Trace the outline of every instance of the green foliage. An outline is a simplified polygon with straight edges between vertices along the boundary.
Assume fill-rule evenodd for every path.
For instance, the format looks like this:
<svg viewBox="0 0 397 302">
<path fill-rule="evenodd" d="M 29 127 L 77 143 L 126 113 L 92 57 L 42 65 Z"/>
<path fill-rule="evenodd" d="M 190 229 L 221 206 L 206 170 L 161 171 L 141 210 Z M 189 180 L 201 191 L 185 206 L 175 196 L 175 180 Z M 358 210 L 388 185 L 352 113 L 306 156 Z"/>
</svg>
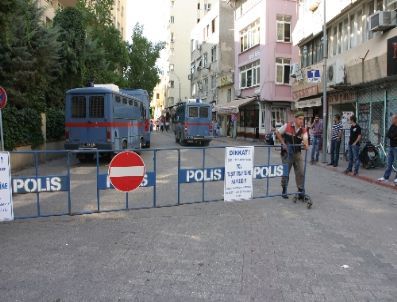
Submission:
<svg viewBox="0 0 397 302">
<path fill-rule="evenodd" d="M 52 141 L 61 140 L 64 136 L 64 126 L 65 118 L 64 111 L 59 109 L 51 108 L 53 109 L 48 109 L 46 113 L 46 134 L 47 140 Z"/>
<path fill-rule="evenodd" d="M 147 90 L 151 96 L 154 88 L 160 80 L 159 75 L 160 71 L 156 65 L 156 62 L 160 55 L 160 51 L 165 47 L 165 43 L 153 43 L 143 36 L 143 26 L 139 24 L 136 24 L 133 31 L 132 38 L 132 43 L 129 47 L 129 59 L 130 65 L 127 74 L 127 87 L 140 88 Z"/>
<path fill-rule="evenodd" d="M 5 150 L 12 150 L 19 146 L 28 145 L 32 145 L 33 148 L 43 143 L 44 141 L 41 131 L 41 117 L 39 113 L 35 110 L 30 108 L 18 109 L 13 106 L 7 106 L 3 111 L 4 140 Z"/>
<path fill-rule="evenodd" d="M 43 11 L 37 7 L 36 1 L 30 0 L 15 0 L 13 1 L 7 1 L 9 11 L 1 11 L 0 15 L 0 19 L 4 19 L 11 23 L 5 25 L 0 32 L 0 82 L 6 89 L 8 93 L 10 103 L 19 108 L 30 106 L 29 107 L 42 111 L 47 105 L 51 105 L 52 101 L 58 102 L 52 98 L 53 92 L 51 85 L 54 81 L 60 69 L 58 58 L 58 50 L 60 46 L 57 40 L 58 34 L 55 29 L 43 26 L 41 20 Z"/>
</svg>

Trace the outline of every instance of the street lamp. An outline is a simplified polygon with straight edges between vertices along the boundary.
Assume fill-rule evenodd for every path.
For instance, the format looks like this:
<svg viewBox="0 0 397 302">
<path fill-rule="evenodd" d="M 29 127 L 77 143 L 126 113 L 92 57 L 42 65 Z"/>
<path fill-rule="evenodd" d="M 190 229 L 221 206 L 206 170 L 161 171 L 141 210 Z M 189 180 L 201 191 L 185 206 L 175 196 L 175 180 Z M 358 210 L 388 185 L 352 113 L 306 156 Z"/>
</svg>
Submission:
<svg viewBox="0 0 397 302">
<path fill-rule="evenodd" d="M 327 113 L 328 106 L 327 97 L 327 41 L 326 18 L 326 0 L 323 0 L 324 9 L 324 13 L 323 20 L 324 18 L 323 29 L 323 85 L 323 131 L 322 136 L 323 134 L 322 155 L 322 160 L 324 163 L 327 162 L 326 152 L 327 150 L 327 118 L 328 120 Z M 313 13 L 318 9 L 320 1 L 316 1 L 309 8 Z"/>
</svg>

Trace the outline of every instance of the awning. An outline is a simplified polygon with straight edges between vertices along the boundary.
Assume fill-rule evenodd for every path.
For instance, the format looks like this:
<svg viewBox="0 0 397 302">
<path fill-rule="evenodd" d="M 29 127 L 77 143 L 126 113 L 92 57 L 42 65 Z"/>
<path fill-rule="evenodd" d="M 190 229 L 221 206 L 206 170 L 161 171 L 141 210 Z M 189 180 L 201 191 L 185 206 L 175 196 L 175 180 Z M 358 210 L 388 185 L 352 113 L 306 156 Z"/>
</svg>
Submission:
<svg viewBox="0 0 397 302">
<path fill-rule="evenodd" d="M 255 98 L 257 97 L 251 97 L 253 98 L 249 98 L 237 99 L 226 104 L 222 104 L 214 106 L 214 111 L 215 111 L 219 114 L 235 114 L 239 112 L 239 107 L 246 105 L 251 102 L 257 99 Z"/>
<path fill-rule="evenodd" d="M 298 101 L 296 101 L 295 106 L 295 107 L 299 109 L 303 108 L 318 107 L 322 105 L 321 97 L 317 98 L 315 98 Z"/>
</svg>

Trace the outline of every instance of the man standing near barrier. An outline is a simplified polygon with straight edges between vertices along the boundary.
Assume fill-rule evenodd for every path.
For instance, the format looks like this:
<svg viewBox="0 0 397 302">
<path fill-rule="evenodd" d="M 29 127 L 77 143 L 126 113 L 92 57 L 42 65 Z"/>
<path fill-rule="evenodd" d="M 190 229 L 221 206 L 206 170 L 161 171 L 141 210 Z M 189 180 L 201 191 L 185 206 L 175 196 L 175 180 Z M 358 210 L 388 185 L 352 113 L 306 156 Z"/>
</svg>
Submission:
<svg viewBox="0 0 397 302">
<path fill-rule="evenodd" d="M 392 118 L 392 124 L 389 129 L 386 135 L 386 137 L 390 139 L 390 146 L 387 157 L 387 167 L 384 173 L 384 176 L 378 179 L 378 181 L 382 181 L 387 182 L 392 172 L 392 168 L 393 164 L 397 159 L 397 114 L 394 114 Z M 394 182 L 397 186 L 397 176 L 394 181 Z"/>
<path fill-rule="evenodd" d="M 348 174 L 352 172 L 353 167 L 354 167 L 354 171 L 353 175 L 355 176 L 358 175 L 360 164 L 359 154 L 360 150 L 360 143 L 362 136 L 361 131 L 361 127 L 357 124 L 357 120 L 355 116 L 354 115 L 350 117 L 351 129 L 350 127 L 349 149 L 349 163 L 348 168 L 343 173 Z"/>
<path fill-rule="evenodd" d="M 283 164 L 288 164 L 288 176 L 282 177 L 281 181 L 282 191 L 282 197 L 286 199 L 288 198 L 287 189 L 289 180 L 289 176 L 291 168 L 293 165 L 295 174 L 296 183 L 299 193 L 299 199 L 304 199 L 304 162 L 301 153 L 301 144 L 303 143 L 305 151 L 309 148 L 307 131 L 304 127 L 304 112 L 297 112 L 295 115 L 295 120 L 284 125 L 276 130 L 276 135 L 282 146 L 281 156 Z"/>
</svg>

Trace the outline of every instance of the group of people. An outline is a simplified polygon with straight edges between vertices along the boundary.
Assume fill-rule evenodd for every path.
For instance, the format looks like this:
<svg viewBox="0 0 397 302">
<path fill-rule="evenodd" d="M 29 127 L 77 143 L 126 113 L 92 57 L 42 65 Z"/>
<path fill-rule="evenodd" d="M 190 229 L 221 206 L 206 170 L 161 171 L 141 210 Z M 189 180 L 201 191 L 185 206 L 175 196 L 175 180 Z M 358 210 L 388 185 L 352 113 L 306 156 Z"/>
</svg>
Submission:
<svg viewBox="0 0 397 302">
<path fill-rule="evenodd" d="M 287 190 L 289 179 L 289 175 L 292 165 L 294 168 L 296 183 L 298 190 L 298 199 L 304 199 L 304 164 L 301 153 L 302 145 L 305 150 L 309 150 L 309 137 L 308 130 L 304 125 L 304 112 L 296 112 L 294 121 L 285 124 L 276 130 L 276 135 L 282 146 L 281 153 L 282 163 L 288 165 L 288 176 L 282 178 L 281 182 L 283 198 L 288 198 Z M 360 144 L 362 137 L 362 131 L 357 122 L 356 116 L 350 116 L 350 133 L 348 145 L 349 162 L 347 168 L 343 173 L 348 174 L 353 173 L 354 176 L 358 175 L 360 164 L 359 154 L 360 152 Z M 377 180 L 387 182 L 392 172 L 392 166 L 397 157 L 397 115 L 392 116 L 392 124 L 388 131 L 386 136 L 390 141 L 390 147 L 388 153 L 387 166 L 383 177 Z M 340 115 L 335 114 L 331 134 L 331 159 L 329 164 L 337 168 L 338 164 L 340 147 L 343 135 L 343 128 Z M 323 126 L 317 114 L 309 128 L 311 130 L 312 142 L 311 163 L 313 164 L 319 160 L 319 153 L 322 136 Z M 397 178 L 393 181 L 397 184 Z"/>
<path fill-rule="evenodd" d="M 155 122 L 155 127 L 156 131 L 159 131 L 164 132 L 164 131 L 168 132 L 170 127 L 169 119 L 165 119 L 167 118 L 164 116 L 160 116 Z"/>
</svg>

